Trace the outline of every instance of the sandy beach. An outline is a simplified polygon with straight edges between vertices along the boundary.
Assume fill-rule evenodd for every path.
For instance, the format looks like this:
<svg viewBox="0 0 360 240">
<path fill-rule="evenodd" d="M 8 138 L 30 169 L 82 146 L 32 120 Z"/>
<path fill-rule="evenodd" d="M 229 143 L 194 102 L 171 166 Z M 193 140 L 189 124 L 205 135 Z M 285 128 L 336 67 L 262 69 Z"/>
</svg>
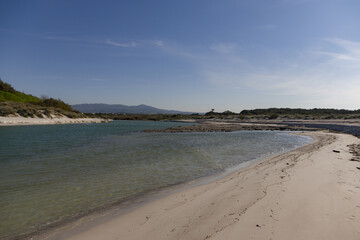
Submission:
<svg viewBox="0 0 360 240">
<path fill-rule="evenodd" d="M 65 117 L 41 118 L 27 118 L 18 116 L 16 117 L 0 117 L 0 126 L 6 126 L 27 125 L 31 125 L 62 124 L 66 124 L 85 123 L 97 123 L 106 122 L 107 120 L 99 118 L 69 118 Z"/>
<path fill-rule="evenodd" d="M 304 133 L 314 138 L 314 143 L 276 157 L 259 162 L 214 182 L 190 188 L 154 201 L 135 209 L 128 213 L 94 224 L 79 228 L 74 228 L 70 231 L 61 232 L 55 235 L 49 235 L 42 239 L 69 239 L 74 240 L 109 239 L 195 239 L 275 239 L 279 240 L 298 239 L 360 239 L 360 182 L 359 157 L 354 157 L 347 145 L 354 144 L 360 144 L 360 139 L 350 135 L 320 132 L 308 132 Z"/>
</svg>

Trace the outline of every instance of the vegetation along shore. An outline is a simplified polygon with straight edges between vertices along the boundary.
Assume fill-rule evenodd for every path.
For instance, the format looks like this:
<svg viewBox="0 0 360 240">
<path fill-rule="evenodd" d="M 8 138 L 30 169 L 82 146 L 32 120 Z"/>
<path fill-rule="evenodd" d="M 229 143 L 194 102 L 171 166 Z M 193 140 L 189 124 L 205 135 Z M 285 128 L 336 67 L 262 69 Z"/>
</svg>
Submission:
<svg viewBox="0 0 360 240">
<path fill-rule="evenodd" d="M 10 84 L 5 82 L 0 79 L 0 126 L 17 125 L 57 124 L 76 123 L 95 123 L 109 121 L 101 118 L 92 117 L 92 118 L 75 110 L 68 104 L 59 99 L 50 98 L 46 96 L 40 98 L 15 90 Z"/>
</svg>

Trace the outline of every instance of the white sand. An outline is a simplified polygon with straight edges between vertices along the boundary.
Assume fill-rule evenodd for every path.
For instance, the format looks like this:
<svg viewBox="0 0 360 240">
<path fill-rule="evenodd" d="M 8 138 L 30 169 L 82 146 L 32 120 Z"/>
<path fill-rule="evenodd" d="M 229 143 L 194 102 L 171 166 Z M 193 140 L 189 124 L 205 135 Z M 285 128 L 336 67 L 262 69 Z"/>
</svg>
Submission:
<svg viewBox="0 0 360 240">
<path fill-rule="evenodd" d="M 14 117 L 0 117 L 0 126 L 4 126 L 23 125 L 32 125 L 53 124 L 64 124 L 85 123 L 97 123 L 106 122 L 109 121 L 104 119 L 98 118 L 70 118 L 64 117 L 42 118 L 36 118 Z"/>
<path fill-rule="evenodd" d="M 169 239 L 199 240 L 206 239 L 217 239 L 298 240 L 309 240 L 324 239 L 328 240 L 351 239 L 360 240 L 360 171 L 355 167 L 360 167 L 360 162 L 349 161 L 352 156 L 349 152 L 347 144 L 360 143 L 358 138 L 349 135 L 315 132 L 317 133 L 305 133 L 317 139 L 314 143 L 291 152 L 255 164 L 216 182 L 191 188 L 152 202 L 123 215 L 111 219 L 71 235 L 66 234 L 57 239 L 88 240 L 96 239 L 109 240 L 152 239 L 156 240 Z M 340 153 L 332 152 L 339 149 Z"/>
</svg>

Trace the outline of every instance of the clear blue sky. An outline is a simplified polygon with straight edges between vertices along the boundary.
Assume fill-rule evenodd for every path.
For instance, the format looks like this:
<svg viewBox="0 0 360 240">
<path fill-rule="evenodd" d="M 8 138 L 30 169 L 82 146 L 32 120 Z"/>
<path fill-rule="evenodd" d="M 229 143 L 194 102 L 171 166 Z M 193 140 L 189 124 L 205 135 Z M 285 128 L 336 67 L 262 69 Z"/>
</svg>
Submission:
<svg viewBox="0 0 360 240">
<path fill-rule="evenodd" d="M 146 104 L 161 108 L 205 112 L 213 108 L 217 111 L 229 110 L 238 112 L 244 109 L 273 107 L 332 108 L 360 109 L 360 0 L 227 0 L 137 1 L 45 0 L 39 1 L 0 0 L 0 77 L 17 89 L 37 96 L 46 95 L 61 99 L 70 104 L 87 103 L 101 103 L 135 105 Z"/>
</svg>

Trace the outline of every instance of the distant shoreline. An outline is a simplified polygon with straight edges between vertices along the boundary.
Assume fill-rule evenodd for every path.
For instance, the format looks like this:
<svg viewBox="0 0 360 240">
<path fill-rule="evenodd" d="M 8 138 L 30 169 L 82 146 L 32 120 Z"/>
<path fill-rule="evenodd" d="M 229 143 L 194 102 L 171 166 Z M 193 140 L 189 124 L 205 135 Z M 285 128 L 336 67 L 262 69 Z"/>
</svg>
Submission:
<svg viewBox="0 0 360 240">
<path fill-rule="evenodd" d="M 356 119 L 348 120 L 344 119 L 322 120 L 303 120 L 299 119 L 289 120 L 270 120 L 260 119 L 248 121 L 249 120 L 244 121 L 224 119 L 212 119 L 206 120 L 187 119 L 183 120 L 179 120 L 176 122 L 190 122 L 195 124 L 191 126 L 174 127 L 161 130 L 146 130 L 146 132 L 170 132 L 174 133 L 179 132 L 226 132 L 246 130 L 290 131 L 312 131 L 325 130 L 333 132 L 344 133 L 353 135 L 360 138 L 360 120 Z"/>
<path fill-rule="evenodd" d="M 98 123 L 111 122 L 111 120 L 104 119 L 100 118 L 70 118 L 64 117 L 42 118 L 36 118 L 14 117 L 0 117 L 0 126 L 13 126 L 34 125 L 42 125 L 63 124 L 70 124 L 91 123 Z"/>
</svg>

